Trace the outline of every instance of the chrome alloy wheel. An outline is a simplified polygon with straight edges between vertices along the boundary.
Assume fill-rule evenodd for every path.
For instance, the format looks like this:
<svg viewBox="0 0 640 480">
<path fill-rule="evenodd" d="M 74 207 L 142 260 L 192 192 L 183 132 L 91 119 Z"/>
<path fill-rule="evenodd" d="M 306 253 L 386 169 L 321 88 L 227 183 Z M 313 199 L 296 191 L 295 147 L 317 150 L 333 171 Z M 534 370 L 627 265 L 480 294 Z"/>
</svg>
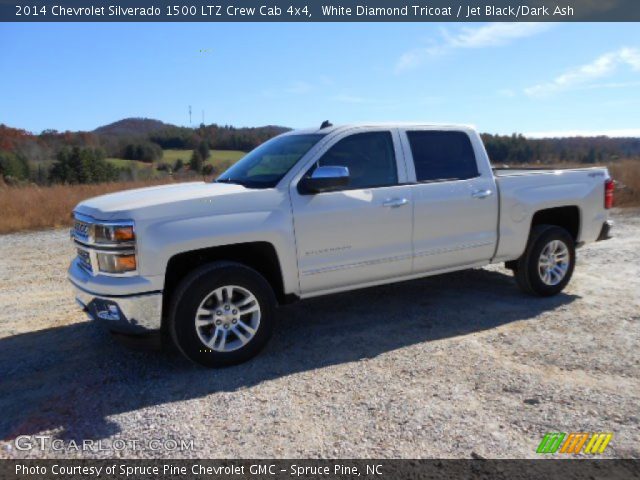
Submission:
<svg viewBox="0 0 640 480">
<path fill-rule="evenodd" d="M 569 268 L 570 256 L 568 247 L 562 240 L 552 240 L 543 248 L 538 261 L 538 269 L 540 278 L 546 285 L 553 286 L 558 285 L 565 277 Z"/>
<path fill-rule="evenodd" d="M 236 350 L 247 344 L 255 335 L 260 325 L 261 313 L 260 306 L 256 297 L 248 290 L 239 286 L 229 285 L 218 288 L 207 295 L 198 308 L 195 317 L 195 324 L 198 337 L 207 348 L 219 352 L 228 352 Z"/>
</svg>

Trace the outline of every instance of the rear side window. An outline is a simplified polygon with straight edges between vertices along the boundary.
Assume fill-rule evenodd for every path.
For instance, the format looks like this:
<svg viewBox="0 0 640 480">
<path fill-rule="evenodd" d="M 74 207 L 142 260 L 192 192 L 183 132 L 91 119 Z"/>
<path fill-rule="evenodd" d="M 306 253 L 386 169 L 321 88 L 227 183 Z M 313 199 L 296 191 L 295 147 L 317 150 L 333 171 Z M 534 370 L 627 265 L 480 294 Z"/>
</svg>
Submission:
<svg viewBox="0 0 640 480">
<path fill-rule="evenodd" d="M 452 180 L 467 179 L 475 177 L 479 174 L 473 149 L 468 135 L 464 132 L 448 131 L 409 131 L 407 133 L 413 157 L 418 182 L 441 180 Z"/>
<path fill-rule="evenodd" d="M 344 138 L 331 147 L 321 158 L 318 163 L 319 166 L 343 166 L 348 168 L 350 180 L 348 189 L 360 189 L 394 185 L 398 183 L 397 168 L 392 137 L 390 132 L 385 131 L 352 134 Z"/>
</svg>

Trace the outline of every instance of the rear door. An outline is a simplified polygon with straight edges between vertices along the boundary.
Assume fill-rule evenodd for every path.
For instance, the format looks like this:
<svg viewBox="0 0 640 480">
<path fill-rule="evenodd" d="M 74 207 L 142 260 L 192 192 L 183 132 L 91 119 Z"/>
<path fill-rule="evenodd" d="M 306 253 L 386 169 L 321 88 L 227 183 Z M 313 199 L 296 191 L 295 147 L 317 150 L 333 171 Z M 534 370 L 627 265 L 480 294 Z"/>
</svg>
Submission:
<svg viewBox="0 0 640 480">
<path fill-rule="evenodd" d="M 451 130 L 415 129 L 407 128 L 400 132 L 408 162 L 409 177 L 416 183 L 412 186 L 414 225 L 412 238 L 414 250 L 413 273 L 426 272 L 460 266 L 488 263 L 493 255 L 497 240 L 498 197 L 494 179 L 488 162 L 477 162 L 481 155 L 486 155 L 479 137 L 471 137 L 467 131 Z"/>
<path fill-rule="evenodd" d="M 303 296 L 369 283 L 410 274 L 412 262 L 411 230 L 412 226 L 411 186 L 407 185 L 407 175 L 397 129 L 369 129 L 365 131 L 353 130 L 342 133 L 332 140 L 302 170 L 294 179 L 290 187 L 297 247 L 300 287 Z M 317 166 L 345 166 L 350 171 L 350 185 L 341 190 L 314 194 L 300 194 L 296 185 L 304 175 L 310 175 Z"/>
</svg>

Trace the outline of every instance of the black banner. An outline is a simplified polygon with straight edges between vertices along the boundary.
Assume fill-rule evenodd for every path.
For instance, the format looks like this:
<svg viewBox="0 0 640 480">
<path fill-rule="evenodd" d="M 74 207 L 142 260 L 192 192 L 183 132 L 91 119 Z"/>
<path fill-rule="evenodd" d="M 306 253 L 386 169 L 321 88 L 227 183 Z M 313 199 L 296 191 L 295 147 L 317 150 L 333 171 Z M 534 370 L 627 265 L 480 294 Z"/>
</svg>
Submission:
<svg viewBox="0 0 640 480">
<path fill-rule="evenodd" d="M 490 479 L 494 480 L 551 479 L 631 480 L 640 478 L 640 460 L 486 460 L 259 460 L 122 460 L 3 460 L 0 464 L 0 478 L 10 480 L 35 479 L 39 480 L 68 479 L 156 480 L 203 479 L 263 479 L 282 480 L 287 479 L 366 480 L 381 479 Z"/>
<path fill-rule="evenodd" d="M 7 22 L 159 22 L 412 22 L 561 22 L 584 21 L 632 22 L 640 21 L 640 3 L 636 0 L 608 0 L 604 1 L 584 0 L 481 0 L 477 1 L 449 0 L 432 0 L 425 2 L 410 0 L 228 0 L 220 1 L 186 0 L 63 0 L 55 1 L 31 0 L 0 0 L 0 21 Z"/>
</svg>

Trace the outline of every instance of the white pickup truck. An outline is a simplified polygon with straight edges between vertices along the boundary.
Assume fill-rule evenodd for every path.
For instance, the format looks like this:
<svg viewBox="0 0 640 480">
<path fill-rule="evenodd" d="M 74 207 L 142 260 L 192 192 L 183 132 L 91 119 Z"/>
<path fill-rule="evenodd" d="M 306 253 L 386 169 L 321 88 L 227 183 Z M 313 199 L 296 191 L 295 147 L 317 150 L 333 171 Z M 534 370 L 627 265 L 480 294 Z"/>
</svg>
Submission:
<svg viewBox="0 0 640 480">
<path fill-rule="evenodd" d="M 558 294 L 568 283 L 575 266 L 575 247 L 609 237 L 608 209 L 613 205 L 613 183 L 605 167 L 561 170 L 493 170 L 481 139 L 474 128 L 412 124 L 333 126 L 326 121 L 320 128 L 287 132 L 257 147 L 212 182 L 182 183 L 127 191 L 89 199 L 76 206 L 72 237 L 78 252 L 68 271 L 79 304 L 91 318 L 104 324 L 112 331 L 133 334 L 164 333 L 187 358 L 206 366 L 230 365 L 250 359 L 264 346 L 273 330 L 276 305 L 306 298 L 503 262 L 513 271 L 518 285 L 526 292 L 543 296 Z"/>
</svg>

